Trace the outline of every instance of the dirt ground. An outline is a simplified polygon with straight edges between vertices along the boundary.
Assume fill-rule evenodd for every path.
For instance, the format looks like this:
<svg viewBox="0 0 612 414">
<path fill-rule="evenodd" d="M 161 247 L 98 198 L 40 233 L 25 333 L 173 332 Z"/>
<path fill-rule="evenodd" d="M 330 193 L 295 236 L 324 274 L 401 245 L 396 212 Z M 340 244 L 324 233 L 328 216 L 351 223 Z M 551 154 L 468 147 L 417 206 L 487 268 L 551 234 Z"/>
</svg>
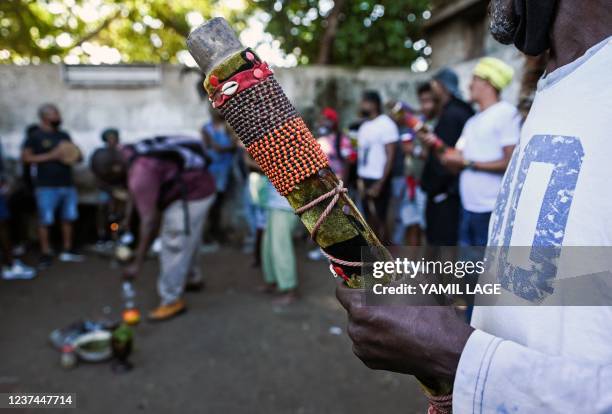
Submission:
<svg viewBox="0 0 612 414">
<path fill-rule="evenodd" d="M 59 366 L 59 353 L 48 344 L 47 336 L 52 329 L 64 326 L 78 318 L 100 318 L 106 306 L 116 315 L 120 310 L 119 271 L 110 267 L 109 261 L 91 254 L 83 264 L 56 264 L 33 281 L 0 281 L 0 392 L 68 392 L 77 394 L 77 409 L 68 412 L 91 413 L 313 413 L 425 413 L 426 403 L 412 377 L 386 372 L 369 370 L 352 354 L 350 342 L 345 332 L 346 316 L 334 297 L 334 283 L 325 263 L 307 261 L 303 245 L 298 251 L 302 299 L 299 303 L 283 309 L 274 308 L 265 295 L 255 292 L 254 286 L 262 275 L 249 266 L 250 257 L 228 247 L 202 256 L 201 265 L 207 280 L 207 290 L 186 295 L 190 311 L 174 320 L 158 324 L 143 322 L 135 330 L 134 370 L 124 375 L 112 374 L 109 363 L 91 364 L 82 363 L 69 372 Z M 142 312 L 156 305 L 156 261 L 150 260 L 143 275 L 138 281 L 138 299 Z M 340 336 L 329 332 L 331 327 L 341 327 Z M 30 411 L 5 410 L 12 413 Z"/>
</svg>

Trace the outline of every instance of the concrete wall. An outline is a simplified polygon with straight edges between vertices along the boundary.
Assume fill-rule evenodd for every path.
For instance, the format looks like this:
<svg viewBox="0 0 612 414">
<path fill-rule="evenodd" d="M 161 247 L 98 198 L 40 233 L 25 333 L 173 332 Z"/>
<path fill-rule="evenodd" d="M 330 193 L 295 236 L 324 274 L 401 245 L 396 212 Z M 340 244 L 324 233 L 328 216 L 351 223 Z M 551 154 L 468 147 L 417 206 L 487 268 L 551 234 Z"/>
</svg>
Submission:
<svg viewBox="0 0 612 414">
<path fill-rule="evenodd" d="M 494 40 L 489 31 L 490 21 L 488 14 L 488 0 L 435 0 L 431 19 L 425 22 L 424 29 L 425 37 L 433 50 L 430 59 L 432 69 L 448 65 L 453 66 L 483 56 L 491 55 L 496 56 L 504 56 L 514 52 L 514 46 L 505 46 Z"/>
<path fill-rule="evenodd" d="M 36 109 L 41 103 L 52 102 L 58 105 L 64 117 L 64 128 L 71 134 L 75 142 L 88 154 L 100 143 L 99 135 L 104 128 L 111 126 L 120 128 L 123 140 L 127 142 L 150 136 L 167 133 L 182 133 L 197 136 L 199 127 L 209 118 L 207 101 L 201 101 L 196 90 L 198 76 L 194 74 L 180 75 L 180 67 L 166 65 L 162 69 L 162 80 L 158 86 L 142 88 L 70 88 L 63 80 L 60 66 L 51 65 L 29 66 L 0 65 L 0 134 L 5 157 L 13 158 L 18 155 L 25 127 L 36 121 Z M 385 100 L 400 99 L 415 104 L 415 85 L 429 78 L 430 74 L 415 74 L 403 68 L 378 69 L 366 68 L 355 70 L 337 67 L 308 66 L 288 69 L 276 68 L 276 75 L 291 100 L 308 120 L 314 119 L 317 109 L 328 104 L 340 108 L 344 125 L 355 118 L 357 102 L 364 89 L 379 89 Z M 466 93 L 474 60 L 454 65 L 461 76 L 462 86 Z M 510 49 L 502 49 L 503 57 L 520 70 L 523 60 Z M 513 86 L 505 96 L 511 101 L 515 101 L 518 89 Z"/>
<path fill-rule="evenodd" d="M 63 128 L 71 134 L 76 143 L 88 152 L 100 144 L 99 135 L 105 127 L 114 126 L 120 128 L 126 140 L 167 132 L 193 133 L 206 112 L 206 108 L 200 101 L 194 86 L 197 79 L 195 75 L 179 76 L 179 68 L 173 67 L 163 68 L 163 80 L 159 86 L 147 88 L 70 88 L 63 80 L 60 66 L 52 65 L 28 66 L 17 66 L 0 65 L 0 133 L 4 150 L 7 156 L 14 156 L 18 153 L 24 130 L 27 125 L 37 121 L 36 112 L 38 105 L 45 102 L 51 102 L 57 104 L 62 112 L 64 120 Z"/>
<path fill-rule="evenodd" d="M 181 75 L 181 67 L 163 66 L 161 82 L 158 86 L 143 88 L 70 88 L 63 80 L 61 67 L 52 65 L 30 66 L 18 66 L 0 65 L 0 137 L 9 172 L 19 172 L 18 157 L 25 127 L 36 121 L 36 109 L 43 102 L 55 102 L 63 113 L 64 127 L 87 155 L 101 143 L 99 136 L 103 129 L 110 126 L 120 128 L 124 142 L 165 133 L 181 133 L 197 136 L 199 128 L 209 117 L 207 100 L 201 101 L 196 89 L 200 77 L 195 74 Z M 340 109 L 344 126 L 356 119 L 357 105 L 363 89 L 378 89 L 385 100 L 400 99 L 416 104 L 415 89 L 417 84 L 429 78 L 431 73 L 415 74 L 404 68 L 350 70 L 345 68 L 308 66 L 276 70 L 276 75 L 289 97 L 308 122 L 313 120 L 321 107 L 331 105 Z M 231 207 L 224 209 L 221 222 L 231 240 L 239 240 L 247 228 L 242 211 L 243 197 L 238 184 L 227 199 Z M 79 189 L 81 203 L 90 204 L 97 202 L 97 192 L 86 162 L 76 168 L 75 179 Z M 472 68 L 475 60 L 453 65 L 460 75 L 462 88 L 466 97 Z M 520 69 L 523 60 L 507 48 L 504 58 Z M 511 102 L 516 102 L 519 84 L 515 82 L 503 96 Z M 234 179 L 240 181 L 240 174 L 234 173 Z"/>
<path fill-rule="evenodd" d="M 207 100 L 201 101 L 195 88 L 199 78 L 195 73 L 181 75 L 179 66 L 163 66 L 161 84 L 152 87 L 130 88 L 71 87 L 64 82 L 60 65 L 23 66 L 0 65 L 0 134 L 6 156 L 13 157 L 17 155 L 23 138 L 23 132 L 27 125 L 36 121 L 36 108 L 44 102 L 52 102 L 58 105 L 64 117 L 63 128 L 71 134 L 76 143 L 87 153 L 100 144 L 99 135 L 104 128 L 111 126 L 119 128 L 125 141 L 130 141 L 149 136 L 167 133 L 180 133 L 197 135 L 199 128 L 209 117 Z M 414 100 L 415 82 L 426 77 L 413 74 L 405 69 L 363 69 L 355 71 L 342 68 L 310 66 L 276 70 L 276 76 L 295 105 L 307 118 L 314 113 L 314 107 L 333 105 L 341 108 L 347 122 L 354 116 L 357 102 L 362 91 L 367 88 L 378 88 L 386 99 L 399 99 Z"/>
</svg>

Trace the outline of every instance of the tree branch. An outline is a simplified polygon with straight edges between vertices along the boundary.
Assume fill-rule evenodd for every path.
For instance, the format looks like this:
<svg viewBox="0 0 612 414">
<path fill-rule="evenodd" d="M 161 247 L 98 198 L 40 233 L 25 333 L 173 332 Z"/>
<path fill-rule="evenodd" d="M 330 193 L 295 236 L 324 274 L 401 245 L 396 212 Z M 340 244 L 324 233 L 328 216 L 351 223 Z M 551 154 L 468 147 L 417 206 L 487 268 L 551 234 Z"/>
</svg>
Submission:
<svg viewBox="0 0 612 414">
<path fill-rule="evenodd" d="M 319 44 L 319 53 L 315 63 L 319 64 L 327 64 L 331 63 L 331 54 L 339 23 L 339 17 L 345 3 L 345 0 L 335 0 L 334 5 L 327 18 L 327 26 Z"/>
<path fill-rule="evenodd" d="M 85 34 L 77 41 L 72 45 L 66 49 L 68 50 L 81 45 L 86 42 L 94 38 L 101 32 L 107 28 L 113 21 L 119 17 L 121 11 L 119 8 L 116 12 L 109 16 L 96 28 L 90 32 Z"/>
</svg>

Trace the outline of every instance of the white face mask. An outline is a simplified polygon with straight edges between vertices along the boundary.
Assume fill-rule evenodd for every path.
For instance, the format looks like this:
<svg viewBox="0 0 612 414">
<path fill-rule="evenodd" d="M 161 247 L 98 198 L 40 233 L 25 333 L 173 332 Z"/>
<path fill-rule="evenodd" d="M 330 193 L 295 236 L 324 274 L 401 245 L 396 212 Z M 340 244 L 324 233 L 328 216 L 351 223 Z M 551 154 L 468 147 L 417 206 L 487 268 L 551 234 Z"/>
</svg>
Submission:
<svg viewBox="0 0 612 414">
<path fill-rule="evenodd" d="M 325 126 L 320 126 L 317 131 L 319 136 L 323 136 L 328 135 L 331 133 L 331 129 L 329 127 Z"/>
</svg>

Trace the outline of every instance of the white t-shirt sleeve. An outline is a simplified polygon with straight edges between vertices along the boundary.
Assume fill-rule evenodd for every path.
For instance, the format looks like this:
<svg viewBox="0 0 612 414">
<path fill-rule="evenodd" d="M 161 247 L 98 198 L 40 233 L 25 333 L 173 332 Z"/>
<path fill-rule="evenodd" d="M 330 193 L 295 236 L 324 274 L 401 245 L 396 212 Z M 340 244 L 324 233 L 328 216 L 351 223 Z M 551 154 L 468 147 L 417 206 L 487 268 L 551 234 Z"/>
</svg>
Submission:
<svg viewBox="0 0 612 414">
<path fill-rule="evenodd" d="M 465 135 L 461 135 L 459 139 L 457 141 L 455 145 L 455 148 L 460 151 L 461 151 L 465 148 L 466 140 Z"/>
<path fill-rule="evenodd" d="M 476 329 L 470 337 L 462 353 L 455 378 L 453 396 L 453 412 L 478 414 L 507 412 L 528 413 L 610 413 L 612 409 L 612 393 L 609 388 L 612 381 L 612 365 L 603 365 L 548 355 Z"/>
<path fill-rule="evenodd" d="M 380 123 L 380 139 L 383 144 L 387 144 L 397 142 L 399 138 L 399 130 L 396 124 L 389 117 L 385 116 Z"/>
<path fill-rule="evenodd" d="M 472 130 L 471 126 L 474 118 L 472 117 L 467 121 L 463 128 L 461 135 L 457 141 L 454 147 L 458 150 L 463 151 L 470 136 L 471 130 Z"/>
<path fill-rule="evenodd" d="M 499 131 L 500 143 L 502 147 L 510 146 L 518 144 L 520 136 L 521 122 L 520 112 L 513 106 L 508 105 L 508 108 L 503 111 L 503 117 L 499 121 Z"/>
</svg>

